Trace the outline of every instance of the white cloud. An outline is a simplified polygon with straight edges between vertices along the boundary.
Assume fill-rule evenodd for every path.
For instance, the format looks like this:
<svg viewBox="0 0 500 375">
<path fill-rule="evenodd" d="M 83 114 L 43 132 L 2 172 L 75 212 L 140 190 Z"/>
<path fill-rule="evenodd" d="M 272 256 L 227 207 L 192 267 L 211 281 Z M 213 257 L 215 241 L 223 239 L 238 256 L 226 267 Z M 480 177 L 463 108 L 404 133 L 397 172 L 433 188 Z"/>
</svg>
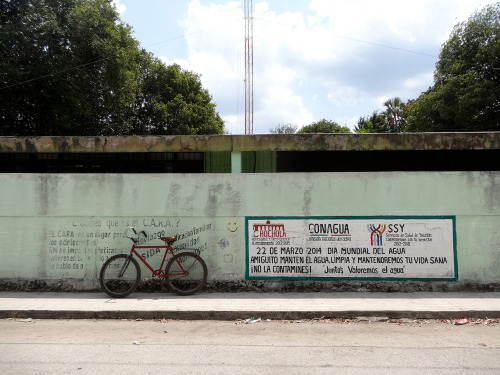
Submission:
<svg viewBox="0 0 500 375">
<path fill-rule="evenodd" d="M 354 126 L 360 116 L 366 116 L 380 108 L 386 99 L 397 96 L 405 100 L 415 98 L 433 83 L 432 76 L 441 44 L 447 39 L 454 24 L 467 18 L 477 6 L 472 0 L 417 0 L 410 2 L 395 0 L 353 0 L 347 1 L 311 0 L 308 9 L 280 12 L 273 10 L 273 1 L 254 1 L 254 133 L 264 133 L 280 123 L 293 123 L 301 126 L 323 118 Z M 244 25 L 241 1 L 226 1 L 209 2 L 192 0 L 181 23 L 185 33 L 188 56 L 176 62 L 185 68 L 200 73 L 203 84 L 212 94 L 229 131 L 233 133 L 242 133 L 244 113 Z"/>
<path fill-rule="evenodd" d="M 433 74 L 430 72 L 426 73 L 424 73 L 419 75 L 413 76 L 406 79 L 402 82 L 402 87 L 408 91 L 409 91 L 413 92 L 416 88 L 417 89 L 424 87 L 426 83 L 431 82 L 432 82 L 433 78 Z"/>
<path fill-rule="evenodd" d="M 285 85 L 268 86 L 266 92 L 261 96 L 259 105 L 257 111 L 254 115 L 255 120 L 260 122 L 254 122 L 254 133 L 268 133 L 269 129 L 273 128 L 282 123 L 290 123 L 301 127 L 314 121 L 314 115 L 305 108 L 302 98 L 295 93 Z"/>
<path fill-rule="evenodd" d="M 187 58 L 171 60 L 161 57 L 162 61 L 166 64 L 177 63 L 183 68 L 200 74 L 203 86 L 208 89 L 217 105 L 217 109 L 225 122 L 227 131 L 236 134 L 245 130 L 239 123 L 236 114 L 240 111 L 237 98 L 243 93 L 243 77 L 244 79 L 242 49 L 239 45 L 243 46 L 244 29 L 242 23 L 243 15 L 240 2 L 228 2 L 222 5 L 213 4 L 203 5 L 198 0 L 190 1 L 187 13 L 180 23 L 183 28 L 188 52 Z"/>
<path fill-rule="evenodd" d="M 351 87 L 343 85 L 337 85 L 333 84 L 331 88 L 328 91 L 327 98 L 331 103 L 337 107 L 348 106 L 354 106 L 358 104 L 366 94 L 355 87 Z"/>
<path fill-rule="evenodd" d="M 124 13 L 126 10 L 127 9 L 125 5 L 120 3 L 120 0 L 113 0 L 112 3 L 115 8 L 120 15 Z"/>
<path fill-rule="evenodd" d="M 214 4 L 202 5 L 199 0 L 194 0 L 189 4 L 188 11 L 182 22 L 188 47 L 189 55 L 187 59 L 169 61 L 164 58 L 165 63 L 177 62 L 184 68 L 200 73 L 202 82 L 213 96 L 229 131 L 233 133 L 241 133 L 244 129 L 244 72 L 244 23 L 241 2 L 231 2 L 221 5 Z M 283 58 L 283 53 L 295 53 L 288 37 L 282 38 L 281 27 L 274 24 L 265 24 L 265 28 L 254 31 L 254 133 L 266 133 L 279 123 L 286 122 L 305 124 L 313 121 L 313 114 L 305 109 L 302 99 L 289 87 L 298 80 L 297 71 L 287 66 Z M 269 6 L 265 3 L 255 4 L 254 16 L 276 18 L 268 10 Z M 283 22 L 300 22 L 301 18 L 291 14 L 284 14 L 277 19 Z"/>
</svg>

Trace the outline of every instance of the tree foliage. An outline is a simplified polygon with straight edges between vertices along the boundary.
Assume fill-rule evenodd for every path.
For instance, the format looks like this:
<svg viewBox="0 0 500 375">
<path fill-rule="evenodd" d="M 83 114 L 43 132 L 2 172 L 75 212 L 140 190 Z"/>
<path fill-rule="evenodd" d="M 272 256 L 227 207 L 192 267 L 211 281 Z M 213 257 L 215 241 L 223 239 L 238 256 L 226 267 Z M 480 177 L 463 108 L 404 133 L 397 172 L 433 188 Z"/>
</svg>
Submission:
<svg viewBox="0 0 500 375">
<path fill-rule="evenodd" d="M 270 133 L 273 134 L 294 134 L 298 131 L 298 126 L 293 124 L 287 123 L 281 123 L 276 126 L 276 127 L 269 129 Z"/>
<path fill-rule="evenodd" d="M 408 110 L 408 131 L 500 131 L 500 2 L 485 7 L 480 11 L 475 12 L 467 21 L 457 24 L 454 28 L 449 39 L 443 45 L 434 76 L 434 85 L 414 101 Z"/>
<path fill-rule="evenodd" d="M 143 134 L 202 134 L 223 132 L 223 123 L 208 92 L 204 90 L 197 75 L 183 70 L 177 65 L 167 67 L 144 50 L 132 36 L 131 28 L 120 21 L 118 14 L 111 4 L 111 0 L 11 0 L 0 2 L 0 112 L 0 135 L 94 135 Z"/>
<path fill-rule="evenodd" d="M 184 70 L 179 65 L 174 64 L 167 67 L 160 61 L 156 59 L 150 59 L 141 81 L 141 89 L 136 102 L 136 121 L 133 128 L 135 133 L 148 134 L 165 134 L 169 135 L 180 134 L 194 135 L 199 134 L 222 134 L 224 130 L 223 122 L 216 110 L 211 96 L 207 90 L 203 88 L 198 75 Z"/>
<path fill-rule="evenodd" d="M 385 133 L 389 132 L 389 127 L 383 115 L 379 114 L 378 111 L 374 111 L 370 117 L 360 117 L 357 124 L 354 129 L 356 133 Z"/>
<path fill-rule="evenodd" d="M 386 108 L 382 114 L 382 116 L 387 124 L 388 132 L 395 133 L 400 133 L 405 131 L 406 125 L 406 115 L 407 107 L 406 103 L 399 98 L 400 97 L 396 97 L 388 100 L 383 104 Z"/>
<path fill-rule="evenodd" d="M 305 126 L 301 128 L 298 132 L 299 134 L 314 133 L 350 133 L 350 129 L 346 126 L 340 126 L 338 123 L 324 119 Z"/>
<path fill-rule="evenodd" d="M 406 125 L 407 104 L 398 97 L 384 101 L 385 110 L 379 114 L 378 111 L 374 111 L 370 117 L 360 117 L 354 131 L 358 133 L 400 133 L 405 131 Z"/>
</svg>

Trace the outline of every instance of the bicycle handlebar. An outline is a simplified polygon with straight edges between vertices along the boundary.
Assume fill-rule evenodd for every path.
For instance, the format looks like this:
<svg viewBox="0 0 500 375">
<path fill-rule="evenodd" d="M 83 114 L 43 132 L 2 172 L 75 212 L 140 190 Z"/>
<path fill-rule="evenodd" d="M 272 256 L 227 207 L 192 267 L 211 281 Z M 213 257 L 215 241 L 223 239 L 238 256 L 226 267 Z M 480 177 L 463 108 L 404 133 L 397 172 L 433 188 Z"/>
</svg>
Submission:
<svg viewBox="0 0 500 375">
<path fill-rule="evenodd" d="M 145 231 L 143 230 L 138 233 L 137 232 L 134 227 L 127 227 L 124 234 L 126 238 L 128 238 L 132 240 L 132 241 L 137 240 L 140 234 L 143 234 L 145 238 L 147 235 Z M 132 237 L 128 235 L 128 231 L 131 230 L 134 232 L 135 236 L 136 237 Z"/>
</svg>

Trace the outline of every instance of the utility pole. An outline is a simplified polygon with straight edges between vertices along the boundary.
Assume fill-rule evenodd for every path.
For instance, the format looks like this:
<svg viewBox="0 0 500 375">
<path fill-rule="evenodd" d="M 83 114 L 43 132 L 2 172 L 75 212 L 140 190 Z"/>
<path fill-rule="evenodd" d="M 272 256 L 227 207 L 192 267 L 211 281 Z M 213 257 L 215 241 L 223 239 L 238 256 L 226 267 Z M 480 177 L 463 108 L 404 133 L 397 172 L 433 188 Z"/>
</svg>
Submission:
<svg viewBox="0 0 500 375">
<path fill-rule="evenodd" d="M 253 90 L 253 0 L 244 0 L 245 28 L 245 134 L 253 134 L 254 95 Z"/>
</svg>

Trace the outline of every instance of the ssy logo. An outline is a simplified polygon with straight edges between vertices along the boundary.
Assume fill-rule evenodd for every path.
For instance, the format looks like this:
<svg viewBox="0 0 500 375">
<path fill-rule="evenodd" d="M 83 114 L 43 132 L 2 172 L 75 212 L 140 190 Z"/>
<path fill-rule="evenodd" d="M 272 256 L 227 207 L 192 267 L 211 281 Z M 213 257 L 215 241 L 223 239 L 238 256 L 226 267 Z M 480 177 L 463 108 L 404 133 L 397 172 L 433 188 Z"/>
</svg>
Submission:
<svg viewBox="0 0 500 375">
<path fill-rule="evenodd" d="M 371 245 L 374 246 L 381 246 L 382 244 L 382 235 L 385 231 L 386 229 L 386 225 L 380 225 L 376 226 L 372 224 L 368 224 L 367 227 L 369 232 L 371 232 Z"/>
</svg>

